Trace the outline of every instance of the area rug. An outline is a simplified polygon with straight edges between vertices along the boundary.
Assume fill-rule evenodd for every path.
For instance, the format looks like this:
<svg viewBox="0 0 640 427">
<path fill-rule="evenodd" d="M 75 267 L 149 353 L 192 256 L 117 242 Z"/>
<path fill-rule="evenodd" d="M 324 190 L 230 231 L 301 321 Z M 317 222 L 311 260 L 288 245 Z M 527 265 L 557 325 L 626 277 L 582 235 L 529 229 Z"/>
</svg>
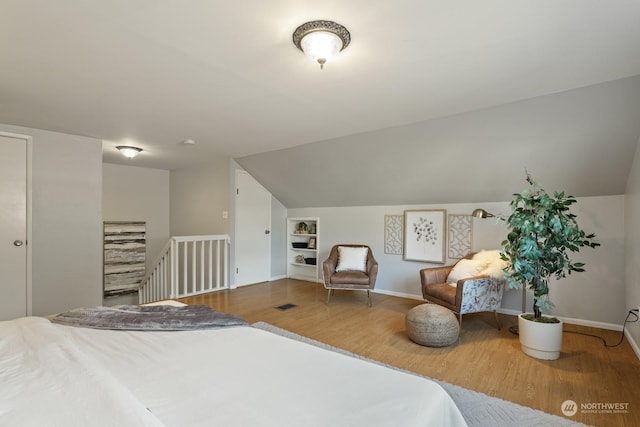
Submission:
<svg viewBox="0 0 640 427">
<path fill-rule="evenodd" d="M 446 390 L 452 398 L 470 427 L 510 427 L 514 426 L 525 427 L 563 427 L 567 426 L 578 427 L 587 425 L 500 399 L 431 378 L 424 377 L 436 382 Z M 319 347 L 410 374 L 420 376 L 414 373 L 364 357 L 294 333 L 263 322 L 257 322 L 251 326 Z"/>
</svg>

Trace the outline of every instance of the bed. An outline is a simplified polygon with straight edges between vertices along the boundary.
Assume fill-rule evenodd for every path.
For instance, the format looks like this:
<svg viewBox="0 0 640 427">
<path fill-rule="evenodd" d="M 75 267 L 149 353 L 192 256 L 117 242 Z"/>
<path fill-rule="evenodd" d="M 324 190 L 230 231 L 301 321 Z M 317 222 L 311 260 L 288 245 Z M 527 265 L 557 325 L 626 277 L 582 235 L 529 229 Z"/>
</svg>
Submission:
<svg viewBox="0 0 640 427">
<path fill-rule="evenodd" d="M 423 378 L 320 348 L 249 326 L 235 326 L 179 331 L 108 330 L 54 324 L 48 318 L 27 317 L 0 323 L 0 426 L 352 426 L 466 426 L 465 422 L 456 405 L 440 385 Z"/>
</svg>

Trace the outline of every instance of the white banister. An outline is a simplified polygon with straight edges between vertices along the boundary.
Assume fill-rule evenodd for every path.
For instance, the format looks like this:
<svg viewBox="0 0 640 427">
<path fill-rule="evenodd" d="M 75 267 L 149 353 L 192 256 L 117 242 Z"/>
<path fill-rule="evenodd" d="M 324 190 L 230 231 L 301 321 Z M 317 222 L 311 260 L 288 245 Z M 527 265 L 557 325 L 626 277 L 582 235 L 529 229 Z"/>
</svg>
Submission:
<svg viewBox="0 0 640 427">
<path fill-rule="evenodd" d="M 146 275 L 138 289 L 139 299 L 140 304 L 167 299 L 181 298 L 215 291 L 228 288 L 228 255 L 230 240 L 229 235 L 201 235 L 197 236 L 181 236 L 171 237 L 156 260 L 153 267 Z"/>
</svg>

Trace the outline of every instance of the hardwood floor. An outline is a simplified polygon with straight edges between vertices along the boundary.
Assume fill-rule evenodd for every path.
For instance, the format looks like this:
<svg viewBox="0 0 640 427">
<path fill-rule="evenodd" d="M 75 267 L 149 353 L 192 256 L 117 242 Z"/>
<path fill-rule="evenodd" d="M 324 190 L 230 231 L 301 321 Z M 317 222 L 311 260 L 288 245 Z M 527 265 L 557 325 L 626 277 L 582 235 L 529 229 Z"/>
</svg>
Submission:
<svg viewBox="0 0 640 427">
<path fill-rule="evenodd" d="M 577 402 L 578 413 L 568 419 L 596 426 L 640 426 L 640 362 L 626 340 L 619 347 L 605 348 L 601 340 L 567 331 L 577 331 L 602 336 L 610 345 L 619 341 L 620 332 L 566 324 L 561 357 L 555 361 L 543 361 L 531 358 L 521 352 L 517 336 L 509 332 L 509 326 L 516 324 L 516 317 L 499 314 L 503 329 L 497 330 L 492 312 L 464 315 L 460 338 L 457 344 L 444 348 L 429 348 L 412 343 L 406 336 L 405 315 L 409 309 L 425 302 L 372 293 L 373 308 L 367 308 L 365 292 L 337 291 L 328 306 L 326 302 L 326 292 L 321 284 L 286 279 L 182 299 L 186 304 L 204 304 L 221 311 L 240 315 L 252 323 L 263 321 L 299 334 L 382 362 L 562 417 L 561 406 L 566 399 Z M 620 403 L 626 412 L 608 411 L 597 406 Z M 274 308 L 287 303 L 296 304 L 295 308 L 283 311 Z"/>
</svg>

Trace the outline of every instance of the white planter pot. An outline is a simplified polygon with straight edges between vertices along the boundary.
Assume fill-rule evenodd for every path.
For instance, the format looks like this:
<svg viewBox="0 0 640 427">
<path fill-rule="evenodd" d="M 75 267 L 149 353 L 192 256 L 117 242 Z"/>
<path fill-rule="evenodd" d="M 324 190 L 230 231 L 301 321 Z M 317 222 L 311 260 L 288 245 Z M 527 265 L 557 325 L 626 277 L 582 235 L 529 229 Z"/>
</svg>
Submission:
<svg viewBox="0 0 640 427">
<path fill-rule="evenodd" d="M 549 360 L 554 360 L 559 358 L 562 344 L 563 323 L 542 323 L 530 321 L 522 318 L 522 314 L 518 316 L 519 335 L 522 351 L 529 356 L 540 359 Z"/>
</svg>

